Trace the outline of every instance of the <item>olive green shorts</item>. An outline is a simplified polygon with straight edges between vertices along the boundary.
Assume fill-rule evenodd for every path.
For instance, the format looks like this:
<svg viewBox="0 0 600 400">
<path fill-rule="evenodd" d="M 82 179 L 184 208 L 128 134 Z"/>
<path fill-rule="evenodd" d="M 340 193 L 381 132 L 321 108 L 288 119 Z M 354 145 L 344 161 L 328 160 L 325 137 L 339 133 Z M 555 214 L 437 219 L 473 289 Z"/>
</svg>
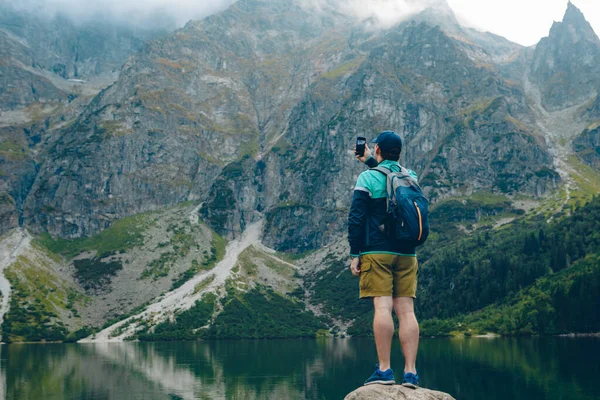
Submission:
<svg viewBox="0 0 600 400">
<path fill-rule="evenodd" d="M 409 297 L 416 298 L 418 267 L 418 262 L 416 257 L 412 256 L 400 256 L 392 254 L 365 254 L 360 257 L 360 298 L 380 297 L 391 296 L 395 298 L 400 297 Z"/>
</svg>

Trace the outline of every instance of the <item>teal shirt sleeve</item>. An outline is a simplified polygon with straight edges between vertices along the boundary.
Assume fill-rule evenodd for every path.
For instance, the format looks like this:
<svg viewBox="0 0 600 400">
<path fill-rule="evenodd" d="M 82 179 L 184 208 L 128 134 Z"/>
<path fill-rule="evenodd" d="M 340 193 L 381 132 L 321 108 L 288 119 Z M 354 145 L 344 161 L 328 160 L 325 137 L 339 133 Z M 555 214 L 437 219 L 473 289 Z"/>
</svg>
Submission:
<svg viewBox="0 0 600 400">
<path fill-rule="evenodd" d="M 413 177 L 418 183 L 418 177 L 416 173 L 417 172 L 411 171 L 413 170 L 408 169 L 408 171 L 411 177 Z"/>
<path fill-rule="evenodd" d="M 357 190 L 367 192 L 371 197 L 371 190 L 368 178 L 367 177 L 367 170 L 359 175 L 358 179 L 356 183 L 354 191 L 355 190 Z"/>
</svg>

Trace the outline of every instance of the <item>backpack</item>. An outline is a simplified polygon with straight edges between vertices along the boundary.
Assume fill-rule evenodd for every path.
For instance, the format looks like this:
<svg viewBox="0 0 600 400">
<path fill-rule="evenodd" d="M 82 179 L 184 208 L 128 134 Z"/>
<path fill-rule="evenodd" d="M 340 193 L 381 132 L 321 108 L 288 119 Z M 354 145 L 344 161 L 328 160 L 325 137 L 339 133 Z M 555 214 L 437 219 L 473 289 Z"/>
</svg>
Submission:
<svg viewBox="0 0 600 400">
<path fill-rule="evenodd" d="M 416 180 L 412 177 L 407 169 L 402 166 L 400 172 L 394 172 L 387 168 L 383 167 L 371 168 L 386 176 L 387 188 L 387 210 L 391 220 L 393 220 L 393 226 L 385 229 L 392 240 L 410 243 L 416 247 L 422 245 L 426 240 L 429 234 L 428 209 L 428 202 Z"/>
</svg>

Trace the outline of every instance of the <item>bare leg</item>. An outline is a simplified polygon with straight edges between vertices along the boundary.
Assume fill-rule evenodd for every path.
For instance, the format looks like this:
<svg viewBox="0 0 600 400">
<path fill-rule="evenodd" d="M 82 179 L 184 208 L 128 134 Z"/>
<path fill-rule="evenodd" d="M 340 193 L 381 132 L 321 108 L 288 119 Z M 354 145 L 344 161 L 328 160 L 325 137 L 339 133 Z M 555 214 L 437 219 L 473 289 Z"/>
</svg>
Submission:
<svg viewBox="0 0 600 400">
<path fill-rule="evenodd" d="M 394 309 L 399 320 L 399 337 L 405 360 L 405 373 L 411 372 L 416 374 L 416 360 L 419 343 L 419 326 L 414 311 L 414 299 L 410 297 L 402 297 L 398 298 L 394 298 L 393 301 Z"/>
<path fill-rule="evenodd" d="M 379 367 L 381 371 L 385 371 L 390 368 L 390 359 L 391 347 L 394 334 L 394 325 L 392 317 L 393 301 L 391 296 L 389 297 L 374 297 L 373 301 L 375 313 L 373 323 L 373 329 L 378 356 L 379 362 Z"/>
</svg>

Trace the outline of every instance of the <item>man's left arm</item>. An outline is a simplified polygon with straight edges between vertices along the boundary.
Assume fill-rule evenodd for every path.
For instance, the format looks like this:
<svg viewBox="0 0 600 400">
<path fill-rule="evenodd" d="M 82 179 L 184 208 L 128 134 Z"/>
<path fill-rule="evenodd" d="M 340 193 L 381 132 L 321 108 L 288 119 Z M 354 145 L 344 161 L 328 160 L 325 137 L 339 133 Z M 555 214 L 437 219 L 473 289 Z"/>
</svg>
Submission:
<svg viewBox="0 0 600 400">
<path fill-rule="evenodd" d="M 366 217 L 368 205 L 371 195 L 371 193 L 369 189 L 363 173 L 359 177 L 354 191 L 352 203 L 348 219 L 348 237 L 350 248 L 350 254 L 353 259 L 351 265 L 351 271 L 354 276 L 360 275 L 360 254 L 364 246 L 366 233 Z"/>
</svg>

